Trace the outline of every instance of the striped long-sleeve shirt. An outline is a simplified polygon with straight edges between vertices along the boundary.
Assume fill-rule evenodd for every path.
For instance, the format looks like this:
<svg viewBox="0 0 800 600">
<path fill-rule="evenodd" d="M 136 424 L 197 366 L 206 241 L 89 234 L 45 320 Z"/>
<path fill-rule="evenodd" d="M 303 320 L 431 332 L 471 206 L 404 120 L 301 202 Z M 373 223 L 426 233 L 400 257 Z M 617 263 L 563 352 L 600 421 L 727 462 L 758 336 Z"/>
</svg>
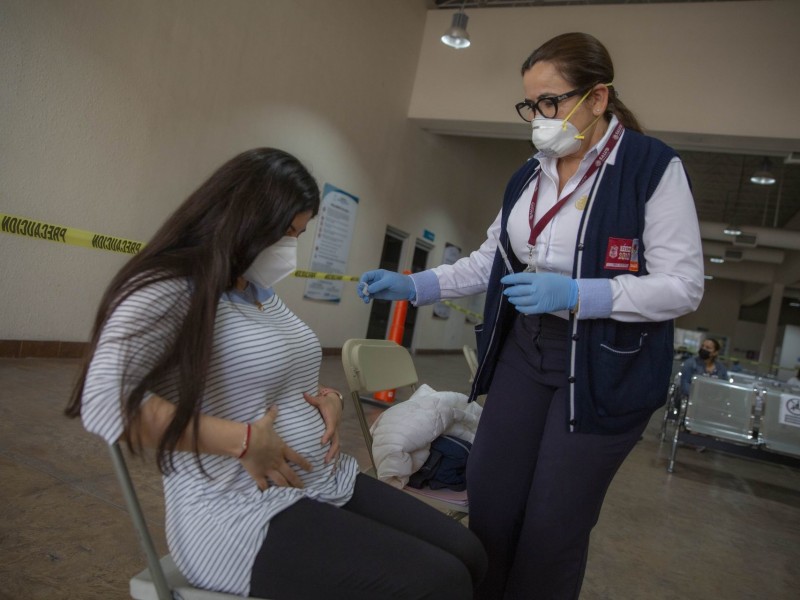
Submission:
<svg viewBox="0 0 800 600">
<path fill-rule="evenodd" d="M 270 518 L 305 496 L 341 507 L 351 498 L 359 465 L 352 457 L 341 454 L 339 460 L 326 465 L 323 460 L 329 446 L 319 443 L 326 427 L 318 410 L 306 402 L 302 393 L 317 394 L 321 349 L 315 334 L 269 290 L 261 290 L 251 285 L 243 292 L 226 293 L 218 303 L 212 352 L 201 409 L 204 414 L 244 422 L 258 421 L 273 404 L 279 408 L 274 430 L 291 447 L 312 462 L 312 472 L 298 470 L 304 489 L 272 486 L 262 493 L 236 458 L 202 455 L 203 475 L 192 452 L 176 452 L 173 470 L 163 477 L 165 497 L 167 542 L 176 564 L 191 583 L 197 587 L 247 596 L 253 562 L 267 534 Z M 186 280 L 171 280 L 150 285 L 130 297 L 115 310 L 105 325 L 87 376 L 83 397 L 82 417 L 85 428 L 113 444 L 123 432 L 121 401 L 170 346 L 185 315 L 191 291 Z M 178 400 L 177 380 L 173 374 L 149 391 L 172 402 Z"/>
</svg>

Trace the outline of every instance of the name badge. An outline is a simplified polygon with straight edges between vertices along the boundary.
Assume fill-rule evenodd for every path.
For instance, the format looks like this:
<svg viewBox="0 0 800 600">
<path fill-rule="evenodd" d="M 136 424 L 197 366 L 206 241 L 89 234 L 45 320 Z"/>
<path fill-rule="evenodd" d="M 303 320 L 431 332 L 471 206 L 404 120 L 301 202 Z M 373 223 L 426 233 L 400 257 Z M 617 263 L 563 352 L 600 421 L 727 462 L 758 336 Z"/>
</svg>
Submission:
<svg viewBox="0 0 800 600">
<path fill-rule="evenodd" d="M 633 272 L 638 272 L 639 268 L 639 240 L 635 238 L 631 239 L 610 237 L 608 243 L 604 268 L 610 270 L 623 270 Z"/>
</svg>

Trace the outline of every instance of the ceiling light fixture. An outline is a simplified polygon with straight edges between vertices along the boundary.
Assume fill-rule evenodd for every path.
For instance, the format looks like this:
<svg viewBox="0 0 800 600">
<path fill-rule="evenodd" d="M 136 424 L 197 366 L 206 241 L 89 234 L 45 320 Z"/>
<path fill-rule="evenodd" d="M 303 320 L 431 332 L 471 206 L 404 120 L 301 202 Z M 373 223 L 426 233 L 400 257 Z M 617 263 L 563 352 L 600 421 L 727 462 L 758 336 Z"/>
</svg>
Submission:
<svg viewBox="0 0 800 600">
<path fill-rule="evenodd" d="M 718 257 L 714 256 L 716 257 L 711 257 L 709 258 L 710 262 L 717 264 L 721 264 L 725 262 L 725 259 L 721 257 Z"/>
<path fill-rule="evenodd" d="M 461 49 L 469 47 L 471 43 L 469 36 L 466 30 L 469 17 L 464 13 L 462 8 L 457 13 L 453 14 L 451 26 L 440 39 L 444 44 L 456 49 Z"/>
<path fill-rule="evenodd" d="M 800 307 L 800 302 L 790 302 L 789 305 L 791 307 Z"/>
<path fill-rule="evenodd" d="M 738 227 L 734 225 L 728 225 L 723 231 L 724 235 L 738 236 L 742 236 L 742 230 Z"/>
<path fill-rule="evenodd" d="M 712 280 L 715 278 L 711 275 L 704 275 L 704 279 L 707 280 Z"/>
<path fill-rule="evenodd" d="M 776 183 L 776 179 L 772 172 L 770 158 L 765 157 L 759 169 L 750 177 L 750 181 L 755 184 L 762 185 L 773 185 Z"/>
</svg>

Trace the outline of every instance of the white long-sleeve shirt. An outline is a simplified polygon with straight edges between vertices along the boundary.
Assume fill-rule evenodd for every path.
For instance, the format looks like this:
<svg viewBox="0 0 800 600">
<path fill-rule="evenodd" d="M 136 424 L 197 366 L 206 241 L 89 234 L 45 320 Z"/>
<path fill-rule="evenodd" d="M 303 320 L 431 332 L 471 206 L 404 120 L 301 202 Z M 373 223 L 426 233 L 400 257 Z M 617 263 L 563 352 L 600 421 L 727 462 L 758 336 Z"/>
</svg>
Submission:
<svg viewBox="0 0 800 600">
<path fill-rule="evenodd" d="M 658 186 L 646 204 L 643 243 L 648 275 L 638 276 L 624 273 L 601 283 L 596 280 L 578 279 L 581 300 L 578 318 L 608 317 L 621 321 L 665 321 L 694 311 L 702 298 L 704 278 L 701 238 L 692 194 L 680 159 L 676 157 L 669 164 Z M 575 247 L 584 204 L 577 201 L 588 195 L 601 170 L 578 187 L 579 182 L 606 143 L 618 121 L 613 116 L 604 137 L 586 153 L 575 174 L 566 182 L 559 197 L 557 159 L 536 155 L 540 163 L 540 174 L 525 188 L 511 211 L 508 224 L 510 246 L 519 260 L 529 262 L 528 241 L 531 229 L 528 219 L 529 208 L 536 179 L 540 187 L 534 219 L 536 223 L 561 197 L 573 193 L 572 197 L 538 236 L 535 249 L 535 261 L 538 272 L 552 272 L 572 276 Z M 437 276 L 440 298 L 454 298 L 486 291 L 500 233 L 502 209 L 487 231 L 487 238 L 480 248 L 451 265 L 443 265 L 430 270 Z M 415 274 L 419 305 L 436 300 L 424 291 L 425 283 Z M 613 166 L 625 133 L 608 158 L 606 163 Z M 606 288 L 606 281 L 610 283 L 610 296 Z"/>
</svg>

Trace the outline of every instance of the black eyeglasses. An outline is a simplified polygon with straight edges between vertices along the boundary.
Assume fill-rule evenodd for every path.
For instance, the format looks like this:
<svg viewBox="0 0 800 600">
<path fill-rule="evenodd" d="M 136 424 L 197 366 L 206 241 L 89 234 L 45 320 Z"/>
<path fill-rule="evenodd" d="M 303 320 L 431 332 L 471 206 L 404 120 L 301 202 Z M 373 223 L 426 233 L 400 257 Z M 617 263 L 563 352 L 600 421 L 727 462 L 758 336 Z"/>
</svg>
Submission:
<svg viewBox="0 0 800 600">
<path fill-rule="evenodd" d="M 584 93 L 592 88 L 578 88 L 557 96 L 548 97 L 544 97 L 535 102 L 529 100 L 525 100 L 516 104 L 515 107 L 520 117 L 527 122 L 531 122 L 537 113 L 545 118 L 554 118 L 558 111 L 558 103 L 578 94 Z"/>
</svg>

